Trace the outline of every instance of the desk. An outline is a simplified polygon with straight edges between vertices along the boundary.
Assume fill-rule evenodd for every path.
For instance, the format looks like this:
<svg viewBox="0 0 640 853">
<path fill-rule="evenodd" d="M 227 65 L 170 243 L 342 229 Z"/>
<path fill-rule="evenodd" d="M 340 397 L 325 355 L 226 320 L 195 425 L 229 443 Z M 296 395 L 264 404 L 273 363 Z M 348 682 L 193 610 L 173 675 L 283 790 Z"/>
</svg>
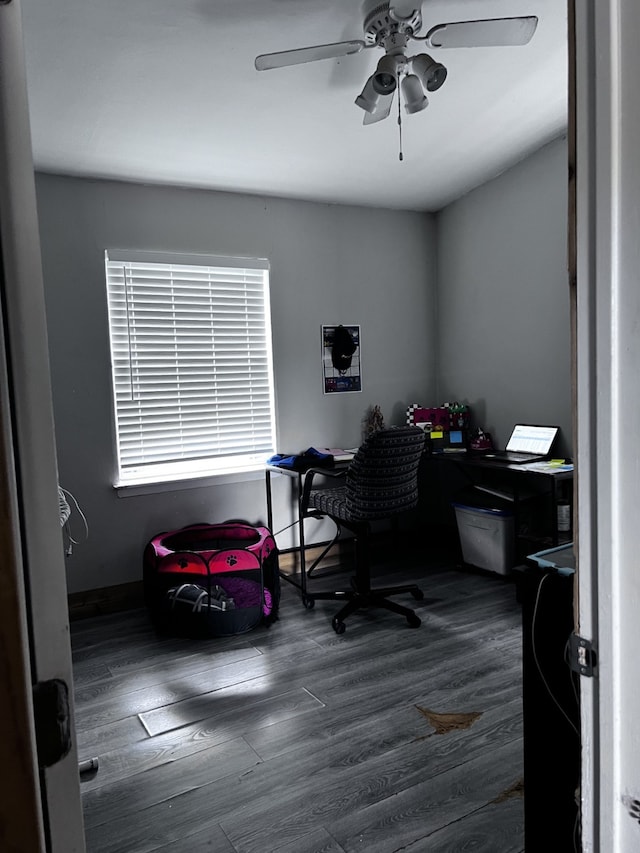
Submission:
<svg viewBox="0 0 640 853">
<path fill-rule="evenodd" d="M 298 546 L 300 554 L 300 572 L 301 580 L 300 587 L 302 594 L 306 595 L 306 568 L 304 555 L 305 551 L 304 525 L 302 515 L 302 497 L 305 473 L 267 464 L 265 468 L 265 478 L 267 513 L 267 527 L 273 533 L 273 506 L 271 480 L 272 474 L 282 475 L 290 478 L 294 481 L 295 497 L 297 508 Z M 281 578 L 290 581 L 289 577 L 281 572 Z"/>
<path fill-rule="evenodd" d="M 303 603 L 307 604 L 307 581 L 308 575 L 306 565 L 306 547 L 304 525 L 302 510 L 302 499 L 306 472 L 302 472 L 267 464 L 265 468 L 265 478 L 267 513 L 267 527 L 273 533 L 273 506 L 271 480 L 273 474 L 282 475 L 289 478 L 293 481 L 297 511 L 297 518 L 295 523 L 298 529 L 298 547 L 300 562 L 300 582 L 282 572 L 280 574 L 282 579 L 297 587 L 301 592 Z M 337 462 L 331 470 L 339 470 L 348 467 L 349 461 Z M 331 542 L 320 557 L 324 557 L 332 544 Z"/>
<path fill-rule="evenodd" d="M 431 455 L 430 460 L 448 466 L 455 465 L 458 471 L 462 473 L 467 483 L 481 488 L 484 493 L 499 498 L 508 493 L 513 507 L 517 530 L 523 503 L 538 498 L 546 498 L 544 514 L 546 518 L 541 517 L 541 528 L 537 536 L 531 537 L 534 541 L 539 538 L 542 542 L 554 547 L 571 538 L 571 533 L 559 534 L 557 528 L 557 501 L 564 497 L 571 498 L 567 486 L 573 481 L 573 468 L 553 466 L 543 462 L 523 464 L 519 465 L 500 463 L 489 458 L 481 458 L 469 453 L 453 454 L 442 453 Z M 528 548 L 525 553 L 530 553 L 532 549 Z"/>
<path fill-rule="evenodd" d="M 498 492 L 508 487 L 513 497 L 512 503 L 517 526 L 523 502 L 528 501 L 532 491 L 547 498 L 543 523 L 543 536 L 530 538 L 537 547 L 523 547 L 517 556 L 520 560 L 525 555 L 546 546 L 554 547 L 571 538 L 571 534 L 559 535 L 557 529 L 557 502 L 573 479 L 573 471 L 541 464 L 511 465 L 479 459 L 471 454 L 457 454 L 441 453 L 423 456 L 424 465 L 441 464 L 443 471 L 450 472 L 455 469 L 467 484 L 480 485 Z M 271 465 L 265 465 L 265 478 L 267 513 L 267 527 L 273 533 L 273 508 L 271 478 L 275 474 L 289 478 L 293 484 L 296 518 L 294 522 L 298 529 L 298 547 L 300 563 L 300 581 L 282 572 L 280 577 L 298 588 L 304 600 L 306 599 L 308 574 L 305 557 L 306 551 L 305 533 L 302 512 L 302 497 L 306 473 Z M 441 483 L 436 499 L 449 504 L 454 495 L 447 495 L 446 483 Z M 345 467 L 350 463 L 336 463 L 336 468 Z M 424 466 L 420 481 L 431 479 L 424 477 Z M 425 508 L 423 520 L 429 513 Z"/>
</svg>

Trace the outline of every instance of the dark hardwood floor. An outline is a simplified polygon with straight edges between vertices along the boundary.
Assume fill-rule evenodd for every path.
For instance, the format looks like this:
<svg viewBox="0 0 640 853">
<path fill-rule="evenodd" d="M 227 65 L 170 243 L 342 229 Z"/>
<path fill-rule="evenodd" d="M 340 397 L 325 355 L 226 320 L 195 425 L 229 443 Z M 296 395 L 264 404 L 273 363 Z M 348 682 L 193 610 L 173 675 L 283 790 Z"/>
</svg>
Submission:
<svg viewBox="0 0 640 853">
<path fill-rule="evenodd" d="M 284 582 L 278 622 L 235 637 L 200 640 L 157 637 L 143 609 L 72 622 L 76 723 L 80 760 L 99 757 L 98 773 L 81 781 L 88 853 L 205 853 L 423 853 L 520 853 L 524 850 L 521 673 L 521 613 L 513 584 L 499 576 L 456 570 L 451 553 L 430 551 L 427 556 L 402 555 L 403 572 L 393 571 L 380 551 L 380 583 L 417 579 L 425 594 L 424 602 L 401 596 L 422 618 L 421 628 L 411 629 L 403 617 L 380 610 L 349 616 L 346 632 L 338 637 L 330 626 L 337 602 L 320 602 L 306 611 L 295 588 Z M 330 579 L 343 584 L 349 573 Z"/>
</svg>

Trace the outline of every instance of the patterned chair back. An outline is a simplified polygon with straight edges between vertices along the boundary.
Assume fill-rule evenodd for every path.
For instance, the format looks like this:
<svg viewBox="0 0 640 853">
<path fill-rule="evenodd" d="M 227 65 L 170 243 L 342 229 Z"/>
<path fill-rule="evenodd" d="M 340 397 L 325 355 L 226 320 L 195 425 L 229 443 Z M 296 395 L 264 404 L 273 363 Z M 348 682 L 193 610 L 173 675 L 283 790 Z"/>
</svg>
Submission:
<svg viewBox="0 0 640 853">
<path fill-rule="evenodd" d="M 425 433 L 417 426 L 404 426 L 384 429 L 373 434 L 361 445 L 347 471 L 345 492 L 346 514 L 352 521 L 365 521 L 387 518 L 415 507 L 418 501 L 418 466 L 425 447 Z"/>
</svg>

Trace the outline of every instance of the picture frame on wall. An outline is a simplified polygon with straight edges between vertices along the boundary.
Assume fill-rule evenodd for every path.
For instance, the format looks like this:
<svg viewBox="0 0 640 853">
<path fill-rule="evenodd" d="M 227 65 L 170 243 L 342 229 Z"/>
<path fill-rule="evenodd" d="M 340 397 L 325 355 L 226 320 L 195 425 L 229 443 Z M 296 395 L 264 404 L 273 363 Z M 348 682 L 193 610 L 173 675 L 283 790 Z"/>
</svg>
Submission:
<svg viewBox="0 0 640 853">
<path fill-rule="evenodd" d="M 359 325 L 336 324 L 321 326 L 323 385 L 324 394 L 339 393 L 362 392 L 361 359 L 361 331 Z"/>
</svg>

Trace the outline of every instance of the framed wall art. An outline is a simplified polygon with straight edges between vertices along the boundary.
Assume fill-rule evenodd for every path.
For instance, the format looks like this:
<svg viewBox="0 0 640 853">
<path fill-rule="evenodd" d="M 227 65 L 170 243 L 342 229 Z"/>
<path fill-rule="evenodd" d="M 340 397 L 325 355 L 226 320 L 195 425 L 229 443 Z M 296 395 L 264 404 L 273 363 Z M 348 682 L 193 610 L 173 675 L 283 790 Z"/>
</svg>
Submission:
<svg viewBox="0 0 640 853">
<path fill-rule="evenodd" d="M 360 392 L 362 388 L 361 365 L 361 337 L 359 325 L 323 325 L 321 330 L 322 340 L 322 354 L 323 388 L 325 394 L 333 393 Z"/>
</svg>

